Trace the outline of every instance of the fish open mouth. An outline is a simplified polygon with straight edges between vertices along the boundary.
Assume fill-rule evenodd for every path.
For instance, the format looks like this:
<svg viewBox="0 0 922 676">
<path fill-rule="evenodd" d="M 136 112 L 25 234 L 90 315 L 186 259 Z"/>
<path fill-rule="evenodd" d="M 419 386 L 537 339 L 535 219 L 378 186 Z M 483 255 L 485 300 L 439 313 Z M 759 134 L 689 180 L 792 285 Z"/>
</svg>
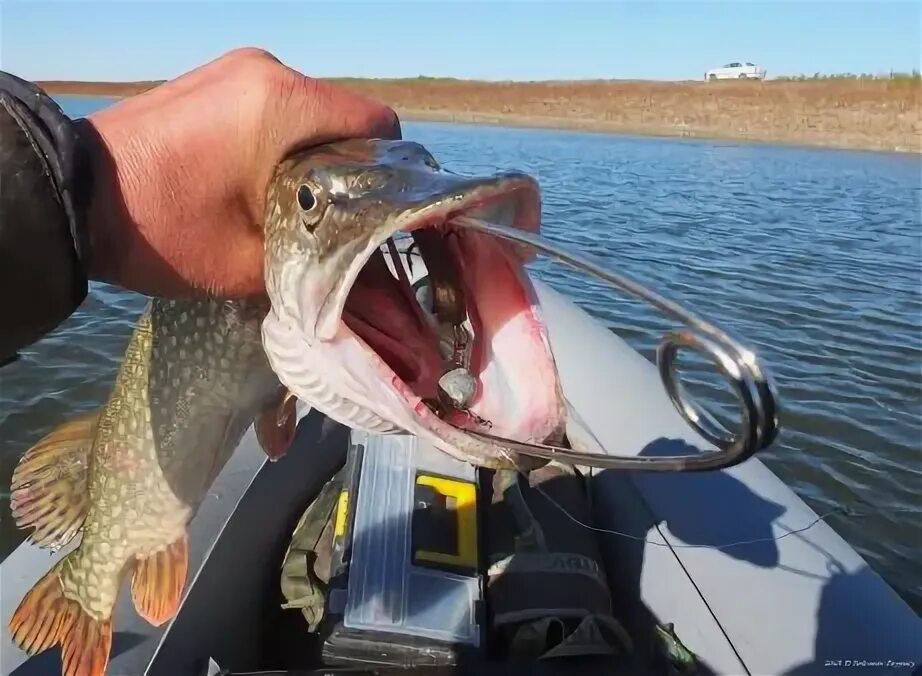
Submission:
<svg viewBox="0 0 922 676">
<path fill-rule="evenodd" d="M 338 309 L 346 330 L 363 343 L 383 378 L 387 378 L 424 427 L 444 438 L 447 425 L 538 443 L 557 437 L 564 423 L 557 374 L 532 284 L 523 267 L 528 258 L 524 251 L 505 241 L 467 229 L 455 222 L 458 216 L 471 216 L 537 233 L 540 222 L 540 202 L 533 178 L 515 174 L 467 188 L 397 216 L 367 257 L 356 259 L 342 282 Z M 427 273 L 426 285 L 412 283 L 421 258 Z M 403 237 L 401 248 L 392 237 Z"/>
</svg>

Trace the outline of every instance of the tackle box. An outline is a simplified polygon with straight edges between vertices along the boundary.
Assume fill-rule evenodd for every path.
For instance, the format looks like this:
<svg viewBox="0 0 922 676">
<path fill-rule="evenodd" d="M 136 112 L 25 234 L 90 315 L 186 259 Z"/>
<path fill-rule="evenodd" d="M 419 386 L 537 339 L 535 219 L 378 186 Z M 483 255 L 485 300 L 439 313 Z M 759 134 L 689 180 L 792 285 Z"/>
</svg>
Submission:
<svg viewBox="0 0 922 676">
<path fill-rule="evenodd" d="M 353 430 L 346 466 L 346 476 L 335 513 L 330 582 L 326 603 L 323 657 L 326 664 L 375 664 L 387 666 L 455 665 L 466 652 L 480 654 L 483 641 L 483 591 L 479 541 L 477 472 L 474 467 L 454 459 L 412 435 L 373 435 Z"/>
</svg>

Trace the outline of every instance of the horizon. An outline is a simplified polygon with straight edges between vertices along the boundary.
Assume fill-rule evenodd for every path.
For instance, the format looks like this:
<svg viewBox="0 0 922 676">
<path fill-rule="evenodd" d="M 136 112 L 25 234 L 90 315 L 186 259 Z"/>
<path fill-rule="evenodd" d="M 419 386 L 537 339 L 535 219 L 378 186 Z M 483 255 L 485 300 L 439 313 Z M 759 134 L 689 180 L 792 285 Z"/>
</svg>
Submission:
<svg viewBox="0 0 922 676">
<path fill-rule="evenodd" d="M 593 78 L 504 80 L 424 75 L 391 77 L 387 76 L 333 76 L 315 75 L 316 79 L 378 81 L 384 82 L 395 81 L 439 80 L 472 83 L 497 84 L 537 84 L 624 83 L 629 82 L 671 84 L 696 83 L 702 79 L 689 79 L 673 80 L 642 78 Z M 808 82 L 817 74 L 819 80 L 840 80 L 858 79 L 869 76 L 876 78 L 886 78 L 890 76 L 903 76 L 922 77 L 918 69 L 911 71 L 892 71 L 888 73 L 827 73 L 780 75 L 775 77 L 767 76 L 765 81 L 801 81 L 800 76 L 805 76 Z M 135 80 L 79 80 L 55 78 L 33 78 L 35 82 L 70 84 L 133 85 L 168 82 L 169 78 L 162 78 Z"/>
<path fill-rule="evenodd" d="M 4 0 L 0 8 L 0 67 L 27 79 L 87 82 L 144 82 L 169 80 L 237 46 L 264 47 L 292 67 L 314 77 L 391 80 L 431 78 L 498 82 L 609 81 L 698 81 L 706 70 L 734 61 L 752 61 L 767 69 L 769 80 L 780 76 L 903 73 L 919 69 L 922 56 L 922 4 L 904 0 L 823 2 L 682 1 L 660 2 L 467 2 L 312 2 L 239 0 L 225 3 L 203 0 L 181 4 L 168 0 L 117 3 L 101 1 Z M 41 25 L 42 43 L 34 39 Z"/>
</svg>

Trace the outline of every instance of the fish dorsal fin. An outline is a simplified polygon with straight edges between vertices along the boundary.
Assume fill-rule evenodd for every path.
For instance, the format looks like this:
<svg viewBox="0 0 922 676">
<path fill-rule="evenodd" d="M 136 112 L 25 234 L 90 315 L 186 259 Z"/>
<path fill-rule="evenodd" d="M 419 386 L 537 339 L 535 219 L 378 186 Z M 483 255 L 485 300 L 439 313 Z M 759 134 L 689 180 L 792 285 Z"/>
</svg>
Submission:
<svg viewBox="0 0 922 676">
<path fill-rule="evenodd" d="M 95 411 L 80 416 L 59 426 L 33 446 L 19 461 L 12 478 L 10 504 L 13 518 L 20 529 L 33 528 L 30 539 L 41 547 L 59 548 L 71 540 L 81 527 L 89 507 L 88 480 L 90 453 L 95 436 L 100 413 Z"/>
</svg>

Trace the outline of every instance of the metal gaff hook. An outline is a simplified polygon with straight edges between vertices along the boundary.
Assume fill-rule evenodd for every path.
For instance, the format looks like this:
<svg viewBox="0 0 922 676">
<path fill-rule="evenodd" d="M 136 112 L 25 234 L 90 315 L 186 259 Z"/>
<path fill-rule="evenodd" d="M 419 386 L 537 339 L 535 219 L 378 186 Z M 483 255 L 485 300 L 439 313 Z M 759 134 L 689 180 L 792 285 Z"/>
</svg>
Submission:
<svg viewBox="0 0 922 676">
<path fill-rule="evenodd" d="M 646 301 L 668 316 L 685 324 L 688 328 L 666 334 L 657 348 L 657 366 L 661 380 L 670 399 L 680 414 L 697 433 L 720 450 L 691 455 L 644 457 L 617 456 L 582 452 L 558 446 L 525 443 L 477 432 L 469 433 L 499 448 L 546 459 L 595 467 L 651 471 L 707 471 L 735 465 L 770 445 L 779 433 L 779 417 L 776 389 L 756 353 L 720 328 L 634 281 L 606 269 L 590 254 L 576 254 L 564 246 L 531 233 L 467 216 L 458 216 L 451 223 L 531 247 L 573 267 L 591 274 L 639 299 Z M 741 419 L 738 433 L 730 433 L 687 395 L 679 380 L 676 370 L 676 357 L 683 346 L 711 360 L 732 386 L 740 405 Z"/>
</svg>

